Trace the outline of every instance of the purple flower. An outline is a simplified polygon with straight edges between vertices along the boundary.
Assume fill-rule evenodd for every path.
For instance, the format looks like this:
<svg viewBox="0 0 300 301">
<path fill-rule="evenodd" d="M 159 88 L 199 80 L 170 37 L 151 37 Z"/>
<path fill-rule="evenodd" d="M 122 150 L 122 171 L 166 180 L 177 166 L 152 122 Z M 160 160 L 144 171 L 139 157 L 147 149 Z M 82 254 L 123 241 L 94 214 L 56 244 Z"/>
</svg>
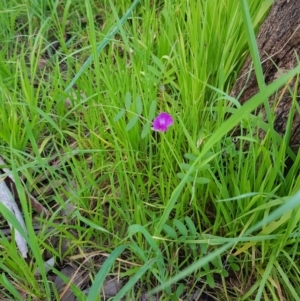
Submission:
<svg viewBox="0 0 300 301">
<path fill-rule="evenodd" d="M 173 125 L 174 122 L 172 116 L 167 113 L 163 112 L 162 112 L 155 118 L 153 122 L 153 126 L 152 128 L 154 131 L 163 132 L 167 131 L 169 126 Z"/>
</svg>

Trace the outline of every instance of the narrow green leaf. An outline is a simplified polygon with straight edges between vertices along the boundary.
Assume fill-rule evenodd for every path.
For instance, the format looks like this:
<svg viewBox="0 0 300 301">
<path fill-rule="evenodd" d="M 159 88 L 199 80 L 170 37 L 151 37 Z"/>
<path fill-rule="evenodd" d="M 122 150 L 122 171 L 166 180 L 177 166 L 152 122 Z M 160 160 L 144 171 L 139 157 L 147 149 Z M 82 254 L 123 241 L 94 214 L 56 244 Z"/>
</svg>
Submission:
<svg viewBox="0 0 300 301">
<path fill-rule="evenodd" d="M 159 79 L 163 76 L 162 75 L 161 71 L 160 71 L 154 67 L 150 65 L 148 65 L 147 68 L 150 72 L 150 73 L 156 77 L 158 79 Z"/>
<path fill-rule="evenodd" d="M 200 184 L 208 184 L 210 181 L 210 179 L 203 177 L 198 177 L 197 179 L 196 177 L 195 183 Z"/>
<path fill-rule="evenodd" d="M 260 193 L 256 192 L 251 192 L 243 194 L 242 194 L 236 197 L 229 198 L 225 199 L 215 201 L 217 202 L 227 202 L 229 201 L 240 200 L 244 198 L 252 197 L 258 195 L 260 195 Z M 261 194 L 261 196 L 264 196 L 264 194 Z"/>
<path fill-rule="evenodd" d="M 225 277 L 225 278 L 229 276 L 229 274 L 227 270 L 223 269 L 222 270 L 220 274 L 224 277 Z"/>
<path fill-rule="evenodd" d="M 157 101 L 155 100 L 153 100 L 150 107 L 148 117 L 149 120 L 152 121 L 156 115 Z"/>
<path fill-rule="evenodd" d="M 197 156 L 193 154 L 187 153 L 183 155 L 185 156 L 184 157 L 192 162 L 194 162 L 197 158 Z"/>
<path fill-rule="evenodd" d="M 138 97 L 137 95 L 136 100 L 136 111 L 137 115 L 141 115 L 142 111 L 143 111 L 143 103 L 139 95 Z"/>
<path fill-rule="evenodd" d="M 186 286 L 182 283 L 180 283 L 177 288 L 176 291 L 176 297 L 178 298 L 183 295 L 184 291 L 186 290 Z M 178 300 L 180 299 L 175 299 Z"/>
<path fill-rule="evenodd" d="M 156 56 L 155 55 L 151 55 L 152 59 L 155 64 L 161 71 L 164 70 L 164 63 L 160 60 L 162 59 L 160 59 Z"/>
<path fill-rule="evenodd" d="M 208 250 L 208 244 L 206 243 L 201 243 L 200 245 L 201 253 L 204 255 L 206 255 Z"/>
<path fill-rule="evenodd" d="M 102 227 L 94 223 L 90 220 L 82 216 L 79 212 L 80 211 L 75 211 L 74 213 L 78 219 L 82 221 L 83 223 L 96 230 L 106 233 L 113 234 L 109 232 L 109 231 Z"/>
<path fill-rule="evenodd" d="M 123 110 L 120 110 L 116 116 L 115 116 L 113 120 L 115 121 L 113 122 L 116 122 L 122 118 L 125 114 L 126 110 L 125 112 L 125 109 L 121 109 Z"/>
<path fill-rule="evenodd" d="M 164 257 L 161 251 L 156 242 L 150 233 L 144 227 L 140 225 L 134 224 L 135 225 L 131 225 L 128 229 L 128 232 L 129 236 L 132 241 L 132 245 L 136 245 L 136 243 L 132 236 L 137 233 L 142 233 L 146 240 L 149 244 L 154 252 L 155 252 L 155 256 L 157 264 L 156 265 L 158 269 L 158 273 L 156 269 L 151 271 L 153 272 L 152 273 L 160 283 L 164 283 L 166 281 L 165 278 L 165 270 Z M 147 252 L 141 251 L 145 253 L 140 256 L 143 258 L 152 256 L 150 251 L 151 250 L 147 249 Z M 170 289 L 169 287 L 165 287 L 167 293 Z"/>
<path fill-rule="evenodd" d="M 151 124 L 150 122 L 146 122 L 143 127 L 143 129 L 141 135 L 141 139 L 143 139 L 148 135 L 151 130 Z"/>
<path fill-rule="evenodd" d="M 237 272 L 238 271 L 240 270 L 240 266 L 239 265 L 235 263 L 231 263 L 230 266 L 232 270 Z"/>
<path fill-rule="evenodd" d="M 144 236 L 147 241 L 153 250 L 154 251 L 162 257 L 163 257 L 161 252 L 152 236 L 149 233 L 143 226 L 134 224 L 136 225 L 131 225 L 128 229 L 128 233 L 131 238 L 134 234 L 141 232 Z"/>
<path fill-rule="evenodd" d="M 223 266 L 219 256 L 217 257 L 215 257 L 212 261 L 211 259 L 211 264 L 217 269 L 221 269 Z"/>
<path fill-rule="evenodd" d="M 189 231 L 192 236 L 196 236 L 197 235 L 197 231 L 194 223 L 190 217 L 186 216 L 185 219 L 185 223 L 186 221 L 187 226 L 189 229 Z"/>
<path fill-rule="evenodd" d="M 259 10 L 254 21 L 253 22 L 253 27 L 256 28 L 261 22 L 264 18 L 267 13 L 274 2 L 274 0 L 264 0 L 260 6 Z"/>
<path fill-rule="evenodd" d="M 186 179 L 188 179 L 186 180 L 192 183 L 203 184 L 208 184 L 210 181 L 210 179 L 203 177 L 198 177 L 196 178 L 192 176 L 188 176 Z M 177 177 L 182 180 L 183 178 L 184 180 L 186 176 L 186 174 L 182 173 L 177 173 Z"/>
<path fill-rule="evenodd" d="M 86 301 L 92 301 L 99 300 L 100 291 L 102 287 L 104 282 L 117 258 L 120 256 L 127 246 L 128 245 L 123 245 L 116 248 L 105 261 L 97 274 L 91 287 L 87 298 Z"/>
<path fill-rule="evenodd" d="M 176 232 L 172 227 L 167 224 L 166 223 L 163 227 L 163 231 L 171 238 L 173 239 L 177 239 L 178 237 Z"/>
<path fill-rule="evenodd" d="M 21 301 L 25 299 L 20 295 L 20 294 L 16 288 L 12 285 L 11 281 L 8 280 L 4 273 L 2 273 L 0 282 L 9 292 L 13 297 L 14 295 L 14 300 L 19 300 Z"/>
<path fill-rule="evenodd" d="M 260 91 L 265 85 L 264 78 L 263 74 L 262 65 L 260 61 L 259 52 L 258 48 L 254 31 L 252 22 L 248 5 L 247 0 L 240 0 L 241 4 L 241 10 L 243 14 L 243 18 L 246 31 L 246 34 L 250 51 L 254 65 L 256 76 L 257 81 Z"/>
<path fill-rule="evenodd" d="M 278 250 L 275 249 L 277 248 L 274 248 L 271 253 L 267 263 L 267 265 L 264 269 L 263 275 L 262 276 L 259 282 L 259 287 L 256 293 L 255 301 L 259 301 L 263 299 L 264 290 L 270 276 L 274 270 L 274 263 L 277 261 L 276 254 Z"/>
<path fill-rule="evenodd" d="M 213 274 L 212 273 L 208 273 L 206 276 L 206 280 L 208 285 L 209 285 L 210 288 L 214 288 L 215 286 L 215 282 L 213 276 Z"/>
<path fill-rule="evenodd" d="M 151 259 L 143 265 L 134 276 L 132 276 L 129 280 L 122 288 L 118 293 L 112 300 L 114 301 L 118 301 L 122 299 L 123 296 L 135 286 L 135 285 L 141 278 L 151 267 L 156 261 L 156 259 Z"/>
<path fill-rule="evenodd" d="M 295 289 L 294 284 L 286 273 L 282 268 L 281 264 L 276 260 L 274 264 L 276 269 L 285 283 L 291 293 L 292 297 L 293 295 L 293 300 L 299 300 L 299 291 Z"/>
<path fill-rule="evenodd" d="M 190 249 L 194 251 L 195 250 L 197 249 L 197 245 L 194 243 L 190 243 L 188 244 L 190 248 Z"/>
<path fill-rule="evenodd" d="M 194 177 L 190 176 L 186 176 L 186 174 L 182 173 L 177 173 L 177 177 L 182 180 L 184 179 L 189 182 L 193 182 L 194 181 Z"/>
<path fill-rule="evenodd" d="M 174 219 L 173 223 L 174 225 L 178 230 L 183 237 L 187 237 L 188 235 L 188 231 L 185 225 L 179 220 L 178 219 Z"/>
<path fill-rule="evenodd" d="M 185 170 L 189 170 L 191 167 L 191 165 L 186 163 L 182 163 L 181 162 L 180 167 Z"/>
<path fill-rule="evenodd" d="M 131 99 L 131 94 L 130 92 L 126 92 L 125 99 L 125 106 L 126 110 L 130 110 L 132 102 Z"/>
<path fill-rule="evenodd" d="M 130 119 L 130 120 L 126 126 L 126 131 L 130 131 L 134 126 L 137 122 L 139 118 L 139 116 L 135 115 Z"/>
</svg>

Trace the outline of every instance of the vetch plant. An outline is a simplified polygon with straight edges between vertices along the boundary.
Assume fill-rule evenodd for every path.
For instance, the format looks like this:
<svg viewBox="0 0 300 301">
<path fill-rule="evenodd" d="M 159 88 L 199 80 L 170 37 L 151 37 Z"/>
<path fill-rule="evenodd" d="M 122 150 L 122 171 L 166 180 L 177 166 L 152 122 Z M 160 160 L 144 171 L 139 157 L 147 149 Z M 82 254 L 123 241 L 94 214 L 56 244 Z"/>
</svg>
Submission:
<svg viewBox="0 0 300 301">
<path fill-rule="evenodd" d="M 114 122 L 117 122 L 127 114 L 128 121 L 125 128 L 126 132 L 130 131 L 137 123 L 141 119 L 145 121 L 141 135 L 141 138 L 144 139 L 150 131 L 151 129 L 158 132 L 166 132 L 170 126 L 172 126 L 174 122 L 173 117 L 169 114 L 165 112 L 162 112 L 153 120 L 151 128 L 151 120 L 154 118 L 157 105 L 156 99 L 151 102 L 151 103 L 148 115 L 146 118 L 142 117 L 144 106 L 140 96 L 136 96 L 135 103 L 132 102 L 132 96 L 130 92 L 127 92 L 125 98 L 125 108 L 122 108 L 114 118 Z"/>
<path fill-rule="evenodd" d="M 174 121 L 171 115 L 167 114 L 169 113 L 162 112 L 155 118 L 153 122 L 153 127 L 151 128 L 155 131 L 161 132 L 165 132 L 167 131 L 169 127 L 173 125 Z"/>
</svg>

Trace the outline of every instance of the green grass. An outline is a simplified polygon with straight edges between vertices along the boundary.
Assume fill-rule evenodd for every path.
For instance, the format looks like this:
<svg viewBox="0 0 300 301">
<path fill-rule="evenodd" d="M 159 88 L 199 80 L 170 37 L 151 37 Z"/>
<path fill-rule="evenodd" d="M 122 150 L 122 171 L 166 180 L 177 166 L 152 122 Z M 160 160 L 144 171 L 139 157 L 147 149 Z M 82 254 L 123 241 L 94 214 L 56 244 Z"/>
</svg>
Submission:
<svg viewBox="0 0 300 301">
<path fill-rule="evenodd" d="M 15 176 L 20 205 L 28 231 L 25 237 L 31 250 L 28 262 L 21 257 L 14 243 L 0 232 L 1 258 L 0 297 L 17 300 L 61 300 L 51 280 L 68 263 L 80 265 L 88 261 L 91 289 L 88 296 L 72 285 L 72 290 L 79 300 L 99 300 L 100 287 L 108 276 L 124 279 L 125 287 L 111 300 L 137 300 L 143 292 L 159 293 L 159 300 L 184 300 L 199 287 L 219 300 L 284 300 L 300 299 L 299 280 L 299 191 L 300 183 L 299 170 L 300 154 L 295 154 L 288 148 L 289 132 L 282 138 L 253 111 L 262 104 L 267 105 L 267 98 L 300 71 L 298 67 L 266 88 L 262 82 L 251 19 L 257 25 L 261 23 L 271 1 L 252 0 L 248 4 L 243 0 L 141 1 L 40 1 L 20 0 L 1 3 L 0 8 L 0 96 L 0 152 Z M 261 91 L 243 106 L 227 95 L 247 54 L 251 50 Z M 174 125 L 164 134 L 151 131 L 151 121 L 162 110 L 174 116 Z M 25 191 L 32 193 L 51 213 L 48 217 L 37 214 L 26 200 Z M 1 224 L 6 219 L 19 231 L 18 221 L 1 206 Z M 52 254 L 57 265 L 47 274 L 43 263 Z M 264 128 L 268 134 L 262 141 L 256 137 L 256 127 Z M 231 131 L 238 125 L 242 127 L 237 142 L 233 142 Z M 293 166 L 286 172 L 285 163 L 288 156 Z M 269 122 L 273 118 L 271 108 L 267 108 Z M 40 224 L 40 232 L 34 232 L 33 224 Z M 68 211 L 66 205 L 73 205 L 74 211 Z M 56 245 L 51 242 L 53 237 L 60 242 Z M 243 150 L 244 143 L 248 143 L 248 150 Z M 38 267 L 41 276 L 34 276 Z M 291 91 L 295 104 L 297 95 Z M 67 240 L 68 249 L 61 247 Z M 57 40 L 61 46 L 54 49 Z"/>
</svg>

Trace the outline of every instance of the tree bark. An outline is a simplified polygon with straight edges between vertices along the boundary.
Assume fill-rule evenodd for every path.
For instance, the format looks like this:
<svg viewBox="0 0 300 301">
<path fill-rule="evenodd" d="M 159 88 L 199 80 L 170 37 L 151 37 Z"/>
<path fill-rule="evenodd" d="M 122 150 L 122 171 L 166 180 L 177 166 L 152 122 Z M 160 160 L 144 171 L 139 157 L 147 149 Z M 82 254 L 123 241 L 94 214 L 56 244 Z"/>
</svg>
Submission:
<svg viewBox="0 0 300 301">
<path fill-rule="evenodd" d="M 300 59 L 300 0 L 275 0 L 268 16 L 260 28 L 257 38 L 257 42 L 266 85 L 271 83 L 283 73 L 297 66 Z M 238 98 L 242 104 L 259 91 L 252 64 L 250 55 L 246 60 L 239 74 L 238 79 L 230 94 Z M 279 134 L 284 134 L 288 117 L 292 103 L 292 98 L 289 89 L 282 88 L 277 95 L 276 106 L 274 106 L 275 95 L 269 99 L 271 109 L 275 108 L 275 115 L 274 128 Z M 293 121 L 293 125 L 291 134 L 290 147 L 296 152 L 300 147 L 300 114 L 296 107 Z M 288 85 L 293 91 L 297 90 L 297 102 L 300 106 L 300 86 L 295 78 Z M 264 114 L 264 108 L 259 109 Z"/>
</svg>

